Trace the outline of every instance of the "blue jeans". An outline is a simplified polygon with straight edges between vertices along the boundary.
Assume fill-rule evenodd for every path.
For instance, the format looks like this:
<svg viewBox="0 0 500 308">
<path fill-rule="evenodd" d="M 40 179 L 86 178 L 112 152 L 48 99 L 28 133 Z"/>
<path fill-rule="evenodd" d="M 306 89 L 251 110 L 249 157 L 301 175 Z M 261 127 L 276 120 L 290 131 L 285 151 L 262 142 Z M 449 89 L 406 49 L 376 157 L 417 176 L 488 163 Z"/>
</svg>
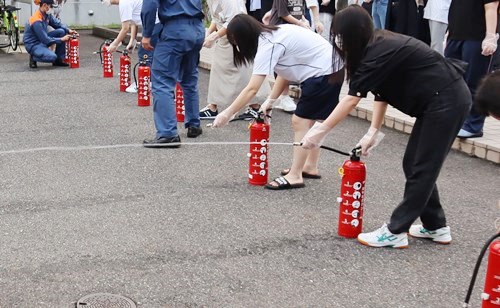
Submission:
<svg viewBox="0 0 500 308">
<path fill-rule="evenodd" d="M 39 43 L 32 46 L 26 46 L 29 53 L 33 58 L 34 61 L 39 62 L 43 62 L 52 63 L 59 59 L 61 60 L 65 58 L 66 46 L 64 41 L 60 43 L 56 44 L 56 48 L 54 52 L 48 48 L 45 44 Z M 65 29 L 56 29 L 56 30 L 49 32 L 47 36 L 55 38 L 60 38 L 66 35 Z"/>
<path fill-rule="evenodd" d="M 159 40 L 154 50 L 152 69 L 152 81 L 153 109 L 155 125 L 157 130 L 156 137 L 173 137 L 178 135 L 174 95 L 175 84 L 179 80 L 184 93 L 185 113 L 185 127 L 200 127 L 199 110 L 198 73 L 199 54 L 205 37 L 205 29 L 201 20 L 197 18 L 180 18 L 167 21 L 163 26 Z"/>
<path fill-rule="evenodd" d="M 479 82 L 483 76 L 487 75 L 490 58 L 482 55 L 481 41 L 475 41 L 469 40 L 465 41 L 449 40 L 445 50 L 445 57 L 459 59 L 468 63 L 468 67 L 465 73 L 464 78 L 471 93 L 473 100 Z M 465 130 L 471 133 L 477 133 L 482 132 L 483 126 L 484 126 L 485 116 L 477 111 L 473 106 L 462 127 Z"/>
<path fill-rule="evenodd" d="M 160 23 L 156 23 L 154 27 L 152 35 L 150 41 L 151 46 L 155 47 L 158 41 L 159 37 L 159 35 L 163 27 L 164 26 Z M 153 56 L 154 50 L 153 51 L 149 51 L 145 50 L 142 46 L 142 44 L 139 45 L 138 54 L 138 60 L 141 61 L 144 57 L 144 55 L 147 55 L 147 58 L 151 61 L 153 60 Z"/>
<path fill-rule="evenodd" d="M 373 1 L 372 10 L 372 16 L 374 24 L 375 29 L 385 29 L 385 24 L 387 12 L 388 2 L 388 0 L 375 0 Z"/>
</svg>

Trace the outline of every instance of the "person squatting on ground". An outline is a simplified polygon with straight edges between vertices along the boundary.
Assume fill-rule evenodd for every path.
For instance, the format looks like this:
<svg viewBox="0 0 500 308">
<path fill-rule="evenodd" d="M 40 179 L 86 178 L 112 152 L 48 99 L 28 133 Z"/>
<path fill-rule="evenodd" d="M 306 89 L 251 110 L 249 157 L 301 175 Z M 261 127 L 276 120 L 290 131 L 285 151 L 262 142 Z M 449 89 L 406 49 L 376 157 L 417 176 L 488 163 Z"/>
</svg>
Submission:
<svg viewBox="0 0 500 308">
<path fill-rule="evenodd" d="M 494 119 L 500 120 L 500 69 L 484 77 L 480 83 L 477 90 L 475 97 L 475 107 L 478 111 L 486 116 L 491 115 Z"/>
<path fill-rule="evenodd" d="M 227 107 L 227 104 L 233 102 L 241 91 L 248 83 L 252 74 L 252 66 L 246 64 L 236 68 L 233 59 L 233 49 L 226 36 L 227 26 L 234 16 L 241 14 L 246 14 L 246 10 L 245 6 L 242 2 L 231 0 L 208 0 L 207 3 L 212 19 L 203 46 L 209 48 L 214 47 L 214 55 L 211 67 L 207 100 L 208 104 L 205 108 L 201 109 L 199 114 L 201 119 L 214 119 L 218 113 L 218 107 Z M 269 83 L 265 82 L 258 96 L 266 97 L 270 91 Z M 243 114 L 239 117 L 251 119 L 253 110 L 250 108 L 249 113 Z"/>
<path fill-rule="evenodd" d="M 59 20 L 52 16 L 52 11 L 55 0 L 41 0 L 39 4 L 39 9 L 30 17 L 29 21 L 26 25 L 23 40 L 26 50 L 30 55 L 29 68 L 37 68 L 37 62 L 42 62 L 51 63 L 55 66 L 69 66 L 69 64 L 64 63 L 66 48 L 65 42 L 71 39 L 71 34 L 77 34 L 75 30 L 70 29 Z M 56 30 L 49 32 L 48 27 L 49 25 Z M 55 44 L 55 51 L 52 49 Z"/>
<path fill-rule="evenodd" d="M 491 68 L 492 56 L 497 48 L 498 35 L 497 30 L 498 8 L 499 0 L 484 0 L 468 1 L 452 0 L 449 12 L 449 32 L 447 44 L 445 50 L 445 57 L 458 59 L 467 62 L 469 65 L 464 76 L 470 90 L 472 97 L 474 98 L 477 86 L 481 78 L 486 75 Z M 485 116 L 481 113 L 473 106 L 461 129 L 458 134 L 458 138 L 471 138 L 483 136 L 483 129 Z M 470 22 L 463 22 L 466 20 Z"/>
<path fill-rule="evenodd" d="M 248 84 L 232 104 L 218 115 L 213 123 L 213 127 L 223 127 L 228 124 L 231 118 L 253 98 L 268 75 L 276 72 L 278 77 L 270 95 L 260 108 L 261 113 L 269 111 L 281 92 L 288 85 L 288 81 L 296 82 L 301 84 L 302 94 L 292 119 L 292 124 L 295 135 L 294 140 L 299 142 L 316 120 L 324 120 L 330 113 L 338 102 L 338 97 L 343 80 L 342 69 L 342 61 L 338 57 L 332 65 L 332 45 L 319 35 L 305 28 L 287 24 L 276 26 L 264 25 L 247 15 L 240 14 L 234 17 L 228 26 L 227 31 L 228 40 L 233 45 L 234 61 L 239 66 L 244 64 L 253 63 L 253 74 Z M 293 159 L 291 168 L 283 171 L 282 176 L 267 184 L 266 188 L 276 190 L 305 187 L 303 178 L 320 178 L 318 168 L 319 150 L 307 150 L 300 147 L 293 147 Z M 337 72 L 338 82 L 333 84 L 329 83 L 329 78 L 334 76 Z"/>
<path fill-rule="evenodd" d="M 157 11 L 162 27 L 160 36 L 154 51 L 152 67 L 152 87 L 154 120 L 157 132 L 155 138 L 150 140 L 146 139 L 143 143 L 145 147 L 180 147 L 180 138 L 178 134 L 174 94 L 175 84 L 178 80 L 184 92 L 185 104 L 185 123 L 188 138 L 194 138 L 202 134 L 202 130 L 200 126 L 199 111 L 198 74 L 199 53 L 203 44 L 205 33 L 201 0 L 144 0 L 141 14 L 143 25 L 143 33 L 142 46 L 147 50 L 153 50 L 151 39 L 154 30 Z"/>
<path fill-rule="evenodd" d="M 110 45 L 107 50 L 110 52 L 115 52 L 119 46 L 121 46 L 129 31 L 131 33 L 129 42 L 126 48 L 130 53 L 135 49 L 137 42 L 137 35 L 138 27 L 142 24 L 141 17 L 141 13 L 143 1 L 141 0 L 103 0 L 103 4 L 107 6 L 118 5 L 120 14 L 121 28 L 119 33 L 115 39 Z M 161 28 L 161 24 L 157 17 L 151 38 L 151 46 L 156 46 Z M 147 51 L 140 44 L 138 52 L 138 61 L 142 60 L 146 54 L 148 60 L 152 61 L 153 57 L 153 51 Z M 137 93 L 137 86 L 134 81 L 125 91 L 129 93 Z"/>
<path fill-rule="evenodd" d="M 342 98 L 335 109 L 323 123 L 316 123 L 301 141 L 305 149 L 317 149 L 322 143 L 326 136 L 359 102 L 370 90 L 375 96 L 372 120 L 369 130 L 359 143 L 363 154 L 368 154 L 379 138 L 380 130 L 388 104 L 411 116 L 417 117 L 407 145 L 403 160 L 403 168 L 406 179 L 404 195 L 403 199 L 393 212 L 389 222 L 373 232 L 360 234 L 357 239 L 363 244 L 376 247 L 387 246 L 401 248 L 408 246 L 407 232 L 416 237 L 429 238 L 440 243 L 451 243 L 450 232 L 440 200 L 436 183 L 442 165 L 463 122 L 472 103 L 471 95 L 462 76 L 464 63 L 445 59 L 438 53 L 422 42 L 414 38 L 384 30 L 374 30 L 370 15 L 361 7 L 353 5 L 336 14 L 332 26 L 332 34 L 335 38 L 335 51 L 339 53 L 345 62 L 349 87 L 348 95 Z M 411 225 L 419 216 L 423 225 Z"/>
<path fill-rule="evenodd" d="M 274 26 L 284 24 L 291 24 L 303 27 L 307 29 L 312 29 L 305 17 L 305 8 L 306 6 L 311 9 L 316 29 L 320 35 L 323 31 L 324 27 L 319 18 L 318 0 L 274 0 L 271 11 L 265 14 L 263 18 L 264 23 Z M 281 109 L 287 112 L 292 112 L 296 109 L 296 105 L 292 98 L 288 95 L 288 86 L 286 86 L 283 92 L 277 100 L 275 107 L 277 109 Z M 258 106 L 250 106 L 255 109 Z"/>
</svg>

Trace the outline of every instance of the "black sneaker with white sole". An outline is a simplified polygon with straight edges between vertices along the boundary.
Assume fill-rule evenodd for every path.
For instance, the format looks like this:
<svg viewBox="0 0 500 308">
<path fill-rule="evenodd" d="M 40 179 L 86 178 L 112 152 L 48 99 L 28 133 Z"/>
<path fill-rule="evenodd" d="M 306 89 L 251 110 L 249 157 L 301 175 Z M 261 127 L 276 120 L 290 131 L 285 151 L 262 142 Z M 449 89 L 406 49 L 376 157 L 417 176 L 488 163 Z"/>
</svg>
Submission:
<svg viewBox="0 0 500 308">
<path fill-rule="evenodd" d="M 215 119 L 215 118 L 218 114 L 218 110 L 214 111 L 212 111 L 208 106 L 200 110 L 199 114 L 200 120 L 208 120 Z"/>
</svg>

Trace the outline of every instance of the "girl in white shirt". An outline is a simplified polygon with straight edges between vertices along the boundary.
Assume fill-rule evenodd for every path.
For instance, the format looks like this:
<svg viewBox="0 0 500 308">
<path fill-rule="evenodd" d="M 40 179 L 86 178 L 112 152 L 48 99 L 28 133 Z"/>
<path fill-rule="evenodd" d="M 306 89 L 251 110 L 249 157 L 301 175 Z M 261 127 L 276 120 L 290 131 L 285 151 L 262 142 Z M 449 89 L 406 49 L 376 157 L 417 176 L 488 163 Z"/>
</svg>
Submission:
<svg viewBox="0 0 500 308">
<path fill-rule="evenodd" d="M 299 142 L 316 120 L 323 121 L 336 106 L 343 79 L 343 63 L 336 55 L 332 64 L 332 45 L 317 34 L 307 29 L 294 25 L 287 24 L 278 26 L 263 25 L 247 15 L 236 15 L 227 27 L 227 37 L 233 47 L 234 57 L 234 63 L 239 66 L 253 63 L 253 74 L 248 84 L 230 106 L 219 114 L 213 123 L 213 127 L 224 127 L 232 117 L 253 98 L 263 83 L 267 75 L 277 73 L 276 82 L 269 97 L 261 106 L 261 112 L 266 112 L 271 109 L 274 102 L 288 85 L 289 81 L 301 84 L 302 94 L 292 119 L 295 141 Z M 292 167 L 282 171 L 282 175 L 266 185 L 266 188 L 276 190 L 305 187 L 303 178 L 320 178 L 318 169 L 319 149 L 311 150 L 306 150 L 300 147 L 294 147 Z M 338 80 L 333 84 L 328 81 L 332 79 Z"/>
</svg>

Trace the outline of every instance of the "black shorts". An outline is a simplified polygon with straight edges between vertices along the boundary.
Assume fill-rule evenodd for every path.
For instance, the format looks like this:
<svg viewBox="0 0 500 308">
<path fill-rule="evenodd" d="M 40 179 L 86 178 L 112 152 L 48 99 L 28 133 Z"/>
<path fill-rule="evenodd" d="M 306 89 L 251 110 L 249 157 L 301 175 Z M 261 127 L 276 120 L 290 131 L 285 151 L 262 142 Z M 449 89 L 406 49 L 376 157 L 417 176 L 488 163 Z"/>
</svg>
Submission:
<svg viewBox="0 0 500 308">
<path fill-rule="evenodd" d="M 301 96 L 294 114 L 302 118 L 314 120 L 325 120 L 337 105 L 339 100 L 339 96 L 342 84 L 332 84 L 328 82 L 330 76 L 321 76 L 319 77 L 312 77 L 301 83 Z"/>
</svg>

